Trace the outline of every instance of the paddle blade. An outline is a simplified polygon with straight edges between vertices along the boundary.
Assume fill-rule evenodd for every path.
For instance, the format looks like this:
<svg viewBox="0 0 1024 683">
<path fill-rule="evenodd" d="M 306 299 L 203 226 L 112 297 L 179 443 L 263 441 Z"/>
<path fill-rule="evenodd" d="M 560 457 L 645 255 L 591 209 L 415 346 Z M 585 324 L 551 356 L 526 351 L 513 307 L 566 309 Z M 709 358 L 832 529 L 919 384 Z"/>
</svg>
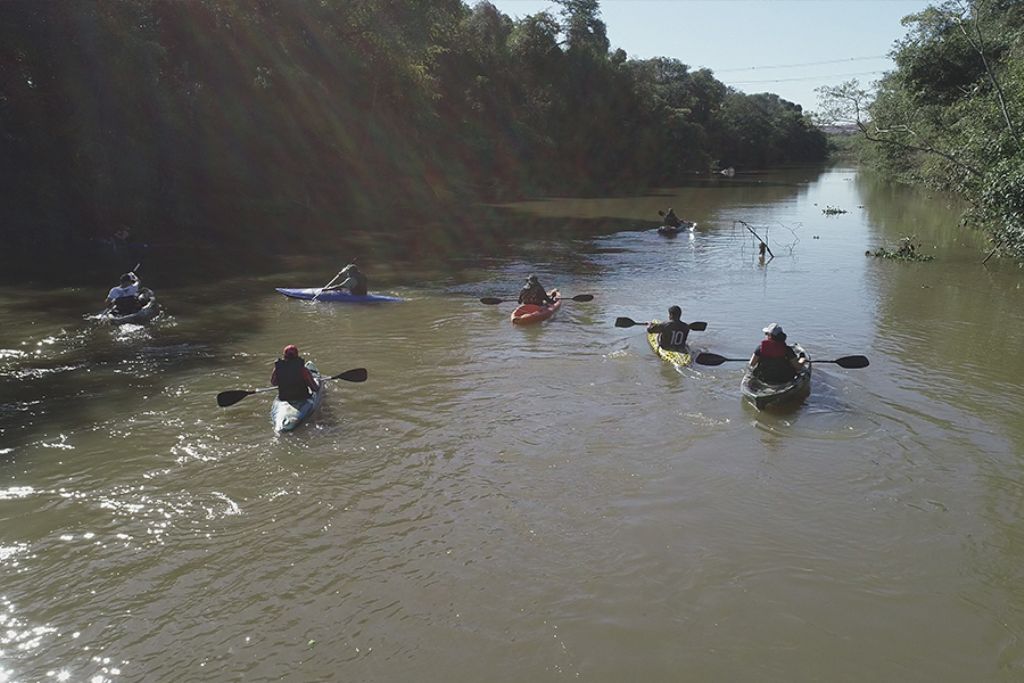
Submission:
<svg viewBox="0 0 1024 683">
<path fill-rule="evenodd" d="M 615 321 L 615 326 L 621 328 L 627 328 L 645 323 L 639 323 L 627 317 L 617 317 Z"/>
<path fill-rule="evenodd" d="M 342 380 L 352 382 L 363 382 L 367 380 L 368 374 L 367 370 L 364 368 L 355 368 L 331 377 L 331 380 L 341 379 Z"/>
<path fill-rule="evenodd" d="M 217 395 L 217 404 L 221 407 L 225 407 L 233 405 L 245 398 L 247 396 L 256 393 L 255 391 L 240 390 L 223 391 Z"/>
<path fill-rule="evenodd" d="M 493 305 L 503 303 L 505 300 L 493 297 L 484 297 L 480 299 L 480 302 L 486 305 Z"/>
<path fill-rule="evenodd" d="M 862 355 L 853 355 L 839 358 L 833 361 L 825 361 L 828 362 L 833 362 L 841 367 L 849 369 L 863 368 L 869 366 L 869 361 L 867 357 Z"/>
<path fill-rule="evenodd" d="M 695 322 L 687 323 L 691 331 L 705 331 L 709 323 L 701 321 L 697 321 Z"/>
<path fill-rule="evenodd" d="M 582 302 L 586 302 L 594 300 L 594 295 L 590 294 L 582 294 L 571 297 L 571 301 Z"/>
</svg>

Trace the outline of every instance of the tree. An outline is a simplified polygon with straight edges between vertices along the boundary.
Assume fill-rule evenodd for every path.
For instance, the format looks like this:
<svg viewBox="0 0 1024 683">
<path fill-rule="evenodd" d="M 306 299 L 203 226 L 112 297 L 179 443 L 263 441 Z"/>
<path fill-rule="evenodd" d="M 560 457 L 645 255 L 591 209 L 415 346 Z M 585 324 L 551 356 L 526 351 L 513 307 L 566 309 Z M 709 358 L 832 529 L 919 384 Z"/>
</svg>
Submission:
<svg viewBox="0 0 1024 683">
<path fill-rule="evenodd" d="M 866 141 L 873 163 L 894 176 L 960 194 L 972 205 L 965 219 L 989 226 L 999 243 L 1024 258 L 1024 153 L 1020 125 L 1024 95 L 1024 63 L 1019 54 L 1024 19 L 1024 6 L 1011 0 L 947 1 L 903 20 L 910 30 L 893 52 L 898 69 L 881 79 L 873 99 L 855 82 L 819 89 L 825 114 L 830 120 L 855 122 Z"/>
<path fill-rule="evenodd" d="M 607 37 L 606 24 L 600 19 L 599 0 L 557 0 L 558 4 L 562 6 L 563 30 L 570 50 L 587 50 L 599 55 L 606 55 L 611 45 Z"/>
</svg>

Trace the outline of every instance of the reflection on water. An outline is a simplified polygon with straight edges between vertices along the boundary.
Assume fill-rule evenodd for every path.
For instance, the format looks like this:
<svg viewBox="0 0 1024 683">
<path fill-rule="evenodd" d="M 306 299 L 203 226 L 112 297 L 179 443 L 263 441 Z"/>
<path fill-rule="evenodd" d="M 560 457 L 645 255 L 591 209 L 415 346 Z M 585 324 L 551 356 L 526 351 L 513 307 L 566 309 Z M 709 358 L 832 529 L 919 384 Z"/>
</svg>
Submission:
<svg viewBox="0 0 1024 683">
<path fill-rule="evenodd" d="M 332 274 L 268 273 L 219 283 L 231 296 L 210 297 L 204 284 L 158 288 L 168 313 L 150 327 L 97 328 L 79 318 L 95 306 L 95 291 L 0 291 L 0 626 L 0 680 L 542 680 L 569 675 L 596 680 L 719 680 L 1013 680 L 1022 654 L 1024 594 L 1018 585 L 1022 424 L 1019 420 L 1022 320 L 1016 270 L 979 267 L 981 239 L 958 231 L 944 203 L 843 170 L 801 170 L 694 183 L 637 197 L 558 199 L 502 207 L 509 221 L 500 238 L 474 240 L 436 262 L 437 244 L 407 250 L 404 262 L 371 270 L 373 289 L 401 295 L 401 305 L 349 306 L 292 301 L 273 293 L 274 286 L 314 286 Z M 819 364 L 807 402 L 782 414 L 756 412 L 738 396 L 743 363 L 675 369 L 650 352 L 641 327 L 614 328 L 613 318 L 662 319 L 672 303 L 709 327 L 690 336 L 697 349 L 748 358 L 767 322 L 777 321 L 817 359 L 865 353 L 872 365 L 857 371 Z M 266 387 L 275 354 L 293 342 L 328 375 L 366 366 L 367 383 L 332 382 L 322 410 L 293 435 L 272 433 L 267 392 L 221 410 L 213 401 L 218 391 Z M 569 302 L 543 326 L 516 329 L 507 320 L 513 305 L 483 306 L 480 296 L 512 297 L 530 272 L 568 295 L 594 293 L 594 302 Z M 902 235 L 909 224 L 938 257 L 927 265 L 866 259 L 864 250 Z M 699 228 L 672 240 L 656 234 L 657 211 L 671 206 Z M 768 239 L 776 258 L 759 263 L 757 243 L 743 222 Z M 565 228 L 540 240 L 516 237 L 540 226 Z M 848 213 L 826 217 L 824 206 L 842 206 Z"/>
</svg>

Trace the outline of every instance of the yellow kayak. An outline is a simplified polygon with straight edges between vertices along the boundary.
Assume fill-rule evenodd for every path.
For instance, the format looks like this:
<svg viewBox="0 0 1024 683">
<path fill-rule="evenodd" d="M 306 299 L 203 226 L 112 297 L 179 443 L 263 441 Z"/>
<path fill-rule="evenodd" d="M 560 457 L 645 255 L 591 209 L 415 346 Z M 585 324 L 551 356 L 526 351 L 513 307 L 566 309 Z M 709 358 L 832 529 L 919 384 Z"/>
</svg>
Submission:
<svg viewBox="0 0 1024 683">
<path fill-rule="evenodd" d="M 652 349 L 663 359 L 672 363 L 678 367 L 684 367 L 690 365 L 692 361 L 690 350 L 683 351 L 679 351 L 663 349 L 659 346 L 658 339 L 659 335 L 656 333 L 647 333 L 647 339 Z M 658 323 L 657 319 L 650 322 Z"/>
</svg>

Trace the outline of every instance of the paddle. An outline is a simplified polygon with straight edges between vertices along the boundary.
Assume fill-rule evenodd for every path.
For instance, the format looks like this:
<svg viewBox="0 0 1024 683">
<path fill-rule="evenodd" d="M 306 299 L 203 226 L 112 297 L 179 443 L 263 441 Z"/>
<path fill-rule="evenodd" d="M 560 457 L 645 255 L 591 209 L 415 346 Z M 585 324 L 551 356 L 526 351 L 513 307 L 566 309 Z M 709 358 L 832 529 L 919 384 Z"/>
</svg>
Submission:
<svg viewBox="0 0 1024 683">
<path fill-rule="evenodd" d="M 328 288 L 335 283 L 336 280 L 345 272 L 344 268 L 336 274 L 325 286 L 321 288 L 317 294 L 312 297 L 311 301 L 315 302 L 322 293 Z"/>
<path fill-rule="evenodd" d="M 237 403 L 249 395 L 265 392 L 277 389 L 277 387 L 267 387 L 255 390 L 233 390 L 221 392 L 217 396 L 217 402 L 220 407 L 225 407 L 233 405 Z M 365 368 L 356 368 L 331 377 L 320 379 L 321 382 L 340 379 L 351 382 L 365 382 L 369 374 Z"/>
<path fill-rule="evenodd" d="M 579 302 L 586 302 L 594 300 L 594 295 L 590 294 L 582 294 L 571 297 L 559 297 L 558 300 L 563 301 L 569 300 Z M 479 302 L 488 305 L 492 305 L 517 301 L 503 299 L 492 297 L 482 297 Z"/>
<path fill-rule="evenodd" d="M 351 263 L 350 263 L 340 270 L 338 272 L 331 280 L 328 284 L 321 288 L 321 291 L 317 292 L 310 301 L 314 301 L 330 287 L 335 283 L 348 266 L 349 265 L 353 265 L 355 263 L 355 259 L 353 258 Z"/>
<path fill-rule="evenodd" d="M 851 369 L 863 368 L 869 366 L 869 361 L 867 357 L 862 355 L 851 355 L 832 360 L 813 360 L 812 363 L 834 363 L 844 368 Z M 719 365 L 725 362 L 747 362 L 750 358 L 727 358 L 717 354 L 711 353 L 701 353 L 696 357 L 695 362 L 702 365 L 715 366 Z"/>
<path fill-rule="evenodd" d="M 651 322 L 638 322 L 626 317 L 618 317 L 615 321 L 615 327 L 626 328 L 641 325 L 647 327 Z M 687 323 L 691 331 L 702 331 L 706 330 L 708 323 L 701 321 L 697 321 L 695 322 Z"/>
</svg>

